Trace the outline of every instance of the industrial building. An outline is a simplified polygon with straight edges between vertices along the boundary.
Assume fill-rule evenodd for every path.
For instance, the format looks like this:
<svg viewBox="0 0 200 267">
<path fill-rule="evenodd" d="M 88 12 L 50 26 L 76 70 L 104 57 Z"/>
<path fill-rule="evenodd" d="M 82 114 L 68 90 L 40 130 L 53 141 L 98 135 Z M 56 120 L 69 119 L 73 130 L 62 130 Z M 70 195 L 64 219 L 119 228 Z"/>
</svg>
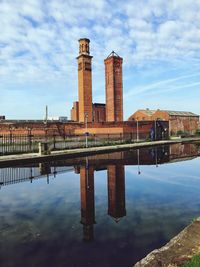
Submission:
<svg viewBox="0 0 200 267">
<path fill-rule="evenodd" d="M 109 135 L 130 136 L 130 139 L 135 139 L 138 132 L 142 138 L 146 139 L 152 129 L 158 126 L 159 131 L 155 130 L 155 132 L 165 131 L 164 135 L 160 134 L 160 136 L 168 137 L 168 127 L 171 134 L 176 134 L 180 131 L 187 132 L 194 134 L 199 126 L 199 116 L 190 112 L 181 112 L 165 110 L 138 110 L 124 122 L 123 111 L 123 58 L 113 51 L 104 59 L 105 73 L 105 103 L 93 103 L 92 90 L 92 61 L 93 57 L 90 54 L 90 40 L 82 37 L 79 41 L 79 52 L 77 58 L 78 84 L 78 101 L 75 101 L 71 110 L 71 120 L 66 120 L 64 116 L 60 119 L 51 119 L 32 121 L 34 120 L 18 121 L 15 120 L 11 121 L 5 120 L 4 116 L 0 117 L 0 134 L 22 134 L 43 135 L 54 135 L 67 136 L 88 134 L 95 135 Z M 157 124 L 154 122 L 159 120 L 163 122 Z"/>
<path fill-rule="evenodd" d="M 145 110 L 137 110 L 134 114 L 130 116 L 128 120 L 131 121 L 156 121 L 160 120 L 165 121 L 169 121 L 169 131 L 170 135 L 174 135 L 183 132 L 181 133 L 195 134 L 199 126 L 199 115 L 195 114 L 191 112 L 183 111 L 160 110 L 151 110 L 147 109 Z"/>
</svg>

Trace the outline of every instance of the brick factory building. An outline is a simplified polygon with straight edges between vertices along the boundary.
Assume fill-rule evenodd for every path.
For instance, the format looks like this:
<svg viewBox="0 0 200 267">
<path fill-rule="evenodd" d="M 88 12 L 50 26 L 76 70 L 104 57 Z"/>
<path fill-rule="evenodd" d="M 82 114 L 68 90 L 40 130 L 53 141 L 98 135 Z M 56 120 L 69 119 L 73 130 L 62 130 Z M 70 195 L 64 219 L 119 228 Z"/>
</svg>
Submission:
<svg viewBox="0 0 200 267">
<path fill-rule="evenodd" d="M 179 132 L 186 132 L 190 134 L 195 134 L 199 126 L 199 115 L 195 114 L 191 112 L 180 111 L 160 110 L 151 110 L 147 109 L 145 110 L 139 110 L 129 117 L 128 121 L 153 121 L 158 120 L 169 121 L 169 131 L 171 135 L 177 134 Z"/>
<path fill-rule="evenodd" d="M 136 132 L 138 131 L 141 139 L 146 139 L 149 135 L 150 130 L 154 127 L 154 122 L 149 120 L 145 121 L 138 126 L 135 121 L 123 121 L 123 80 L 122 69 L 123 59 L 113 51 L 109 55 L 104 61 L 105 69 L 105 89 L 106 103 L 93 103 L 92 98 L 92 57 L 90 54 L 90 40 L 86 38 L 81 38 L 79 41 L 79 53 L 77 58 L 78 80 L 78 101 L 74 102 L 71 111 L 71 121 L 60 122 L 60 121 L 35 121 L 7 121 L 0 123 L 0 130 L 1 134 L 21 134 L 44 135 L 52 136 L 58 135 L 63 136 L 82 135 L 89 132 L 90 135 L 109 136 L 127 137 L 131 139 L 136 139 Z M 165 128 L 168 128 L 168 122 L 165 123 Z"/>
<path fill-rule="evenodd" d="M 105 104 L 101 103 L 93 103 L 92 106 L 92 121 L 95 122 L 105 122 L 106 118 L 106 113 Z M 75 122 L 79 122 L 79 102 L 77 101 L 73 103 L 73 106 L 71 110 L 71 120 Z"/>
</svg>

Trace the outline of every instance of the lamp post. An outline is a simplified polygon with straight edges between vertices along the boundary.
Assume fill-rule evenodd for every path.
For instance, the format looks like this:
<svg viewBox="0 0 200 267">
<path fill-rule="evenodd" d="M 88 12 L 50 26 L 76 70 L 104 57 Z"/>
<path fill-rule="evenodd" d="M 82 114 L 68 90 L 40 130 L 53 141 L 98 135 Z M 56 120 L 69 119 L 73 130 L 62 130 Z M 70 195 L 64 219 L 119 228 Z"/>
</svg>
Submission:
<svg viewBox="0 0 200 267">
<path fill-rule="evenodd" d="M 156 125 L 157 127 L 156 123 L 157 125 L 156 121 L 157 122 L 155 119 L 155 132 L 154 130 L 155 138 L 154 138 L 156 142 L 157 139 L 157 132 Z"/>
<path fill-rule="evenodd" d="M 85 113 L 85 119 L 86 133 L 85 131 L 86 141 L 85 139 L 86 143 L 86 149 L 88 146 L 88 124 L 87 126 L 88 120 L 88 113 Z"/>
<path fill-rule="evenodd" d="M 137 143 L 139 140 L 139 123 L 137 118 L 136 122 L 136 126 L 137 130 L 136 128 L 137 134 Z"/>
</svg>

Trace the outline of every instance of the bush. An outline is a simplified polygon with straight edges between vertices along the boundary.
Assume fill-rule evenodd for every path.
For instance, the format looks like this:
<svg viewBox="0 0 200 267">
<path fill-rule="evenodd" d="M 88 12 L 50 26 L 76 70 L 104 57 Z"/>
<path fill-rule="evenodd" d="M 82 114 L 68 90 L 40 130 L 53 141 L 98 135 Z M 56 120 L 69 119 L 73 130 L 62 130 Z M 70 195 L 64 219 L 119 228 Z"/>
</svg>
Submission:
<svg viewBox="0 0 200 267">
<path fill-rule="evenodd" d="M 197 129 L 196 131 L 196 135 L 200 135 L 200 129 Z"/>
<path fill-rule="evenodd" d="M 191 134 L 187 131 L 184 131 L 180 130 L 178 131 L 177 132 L 177 136 L 180 136 L 185 137 L 190 135 Z"/>
<path fill-rule="evenodd" d="M 183 267 L 199 267 L 200 265 L 200 254 L 198 254 L 193 257 L 192 258 L 192 259 L 184 264 Z"/>
</svg>

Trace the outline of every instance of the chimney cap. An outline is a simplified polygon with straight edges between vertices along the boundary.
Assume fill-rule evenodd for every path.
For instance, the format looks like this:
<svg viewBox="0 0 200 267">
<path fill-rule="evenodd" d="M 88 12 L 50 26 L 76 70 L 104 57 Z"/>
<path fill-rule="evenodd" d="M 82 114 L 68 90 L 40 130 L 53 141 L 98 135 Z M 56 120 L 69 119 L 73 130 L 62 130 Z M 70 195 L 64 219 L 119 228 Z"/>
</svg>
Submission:
<svg viewBox="0 0 200 267">
<path fill-rule="evenodd" d="M 114 51 L 112 51 L 108 56 L 107 58 L 114 57 L 122 58 Z"/>
<path fill-rule="evenodd" d="M 79 41 L 85 41 L 89 43 L 90 41 L 90 39 L 86 38 L 81 38 L 77 41 L 81 42 Z"/>
</svg>

